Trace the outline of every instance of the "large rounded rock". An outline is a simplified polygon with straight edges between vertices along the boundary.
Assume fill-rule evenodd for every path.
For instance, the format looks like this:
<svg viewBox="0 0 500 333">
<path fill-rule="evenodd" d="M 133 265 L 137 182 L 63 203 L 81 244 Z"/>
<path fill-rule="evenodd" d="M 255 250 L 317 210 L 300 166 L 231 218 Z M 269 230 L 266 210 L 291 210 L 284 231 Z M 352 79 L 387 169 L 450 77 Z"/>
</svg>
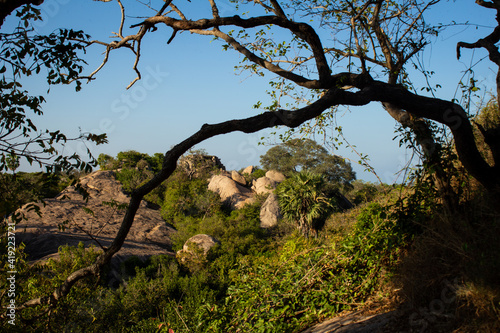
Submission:
<svg viewBox="0 0 500 333">
<path fill-rule="evenodd" d="M 207 262 L 207 255 L 210 250 L 215 246 L 220 243 L 218 240 L 211 236 L 206 234 L 198 234 L 188 239 L 185 243 L 182 250 L 178 251 L 176 256 L 179 262 L 186 266 L 191 270 L 196 270 L 204 266 Z"/>
<path fill-rule="evenodd" d="M 279 183 L 283 182 L 286 178 L 281 172 L 274 170 L 271 170 L 267 171 L 265 176 L 270 179 L 277 183 Z"/>
<path fill-rule="evenodd" d="M 214 175 L 210 180 L 208 187 L 208 189 L 218 194 L 224 202 L 230 205 L 232 209 L 238 209 L 246 205 L 254 202 L 253 194 L 251 190 L 242 186 L 237 183 L 232 179 L 226 176 L 222 175 Z"/>
<path fill-rule="evenodd" d="M 231 178 L 237 183 L 243 186 L 247 185 L 246 184 L 246 179 L 236 171 L 234 170 L 232 171 L 231 172 Z"/>
<path fill-rule="evenodd" d="M 194 236 L 193 236 L 186 241 L 181 251 L 186 252 L 194 252 L 198 249 L 202 250 L 205 256 L 211 248 L 220 243 L 218 240 L 211 236 L 206 234 L 199 234 Z"/>
<path fill-rule="evenodd" d="M 267 177 L 262 177 L 255 180 L 253 181 L 252 190 L 257 194 L 268 194 L 273 193 L 273 192 L 276 187 L 277 183 L 271 179 Z"/>
<path fill-rule="evenodd" d="M 109 248 L 121 225 L 125 212 L 124 208 L 130 199 L 122 190 L 122 185 L 115 179 L 113 171 L 97 171 L 84 177 L 80 181 L 80 185 L 90 195 L 86 201 L 73 185 L 68 187 L 55 198 L 51 199 L 44 199 L 44 205 L 37 203 L 28 203 L 16 212 L 25 214 L 27 220 L 20 222 L 17 226 L 16 241 L 25 243 L 25 250 L 29 255 L 29 260 L 40 261 L 58 257 L 58 248 L 63 245 L 77 246 L 81 241 L 86 248 L 92 246 Z M 136 214 L 134 222 L 120 251 L 112 258 L 110 275 L 120 281 L 121 276 L 120 265 L 130 257 L 135 257 L 144 260 L 153 255 L 167 254 L 172 256 L 170 235 L 176 231 L 166 224 L 162 218 L 159 211 L 148 208 L 143 200 Z M 35 206 L 39 207 L 40 216 L 34 211 L 29 209 Z"/>
<path fill-rule="evenodd" d="M 254 167 L 253 166 L 249 166 L 245 168 L 242 172 L 242 174 L 246 174 L 251 175 L 253 173 L 254 169 Z"/>
<path fill-rule="evenodd" d="M 281 218 L 282 218 L 282 214 L 281 214 L 277 197 L 275 194 L 270 194 L 264 203 L 261 208 L 260 215 L 260 228 L 271 228 L 276 226 Z"/>
</svg>

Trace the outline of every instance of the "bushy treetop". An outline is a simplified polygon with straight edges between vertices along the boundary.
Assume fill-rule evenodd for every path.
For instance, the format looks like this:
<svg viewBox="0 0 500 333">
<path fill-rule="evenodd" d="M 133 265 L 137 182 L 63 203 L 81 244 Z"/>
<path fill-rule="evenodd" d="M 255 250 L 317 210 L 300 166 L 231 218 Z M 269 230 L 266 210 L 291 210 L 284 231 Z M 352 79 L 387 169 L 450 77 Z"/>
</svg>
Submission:
<svg viewBox="0 0 500 333">
<path fill-rule="evenodd" d="M 356 179 L 355 173 L 352 169 L 350 163 L 340 156 L 330 154 L 325 148 L 314 141 L 310 139 L 292 139 L 270 149 L 265 155 L 261 156 L 260 162 L 264 169 L 271 170 L 276 170 L 281 172 L 288 176 L 290 176 L 297 172 L 304 171 L 323 175 L 328 183 L 337 190 L 346 190 L 352 187 L 351 182 Z"/>
</svg>

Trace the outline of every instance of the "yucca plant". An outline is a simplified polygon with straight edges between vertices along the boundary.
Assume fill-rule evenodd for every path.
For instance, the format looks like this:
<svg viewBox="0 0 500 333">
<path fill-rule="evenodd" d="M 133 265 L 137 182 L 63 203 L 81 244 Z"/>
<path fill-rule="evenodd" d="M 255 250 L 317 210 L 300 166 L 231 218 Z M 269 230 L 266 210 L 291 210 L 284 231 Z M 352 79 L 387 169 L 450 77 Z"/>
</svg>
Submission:
<svg viewBox="0 0 500 333">
<path fill-rule="evenodd" d="M 324 191 L 326 183 L 325 178 L 320 174 L 316 174 L 308 172 L 301 172 L 294 175 L 279 185 L 276 192 L 283 217 L 290 222 L 295 222 L 298 228 L 305 237 L 309 237 L 311 230 L 317 237 L 317 233 L 323 226 L 327 217 L 334 210 L 333 200 L 327 197 Z"/>
</svg>

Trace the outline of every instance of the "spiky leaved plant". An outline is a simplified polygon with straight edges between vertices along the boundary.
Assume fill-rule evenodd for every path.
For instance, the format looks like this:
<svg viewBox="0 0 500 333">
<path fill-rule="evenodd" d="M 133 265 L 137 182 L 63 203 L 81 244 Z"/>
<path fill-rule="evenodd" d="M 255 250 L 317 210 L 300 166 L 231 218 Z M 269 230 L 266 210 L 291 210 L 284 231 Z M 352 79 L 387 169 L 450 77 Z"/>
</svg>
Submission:
<svg viewBox="0 0 500 333">
<path fill-rule="evenodd" d="M 326 219 L 335 207 L 331 199 L 326 196 L 324 191 L 326 182 L 322 175 L 308 172 L 299 172 L 294 175 L 279 185 L 276 191 L 278 198 L 280 208 L 284 218 L 290 222 L 295 222 L 302 233 L 305 237 L 309 237 L 311 229 L 316 236 L 318 231 L 322 228 Z"/>
</svg>

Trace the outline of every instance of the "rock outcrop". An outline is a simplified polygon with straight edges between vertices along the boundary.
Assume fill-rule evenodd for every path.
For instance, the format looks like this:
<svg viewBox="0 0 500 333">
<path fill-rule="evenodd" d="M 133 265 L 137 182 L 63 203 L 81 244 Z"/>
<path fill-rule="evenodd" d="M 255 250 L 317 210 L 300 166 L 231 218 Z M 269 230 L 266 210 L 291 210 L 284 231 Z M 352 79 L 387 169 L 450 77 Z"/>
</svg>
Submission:
<svg viewBox="0 0 500 333">
<path fill-rule="evenodd" d="M 247 174 L 249 175 L 253 173 L 254 169 L 254 167 L 253 166 L 249 166 L 245 168 L 241 173 L 242 174 Z"/>
<path fill-rule="evenodd" d="M 246 179 L 236 171 L 234 169 L 231 173 L 231 178 L 237 183 L 243 186 L 246 186 Z"/>
<path fill-rule="evenodd" d="M 251 189 L 245 187 L 246 183 L 245 178 L 235 171 L 228 173 L 223 172 L 217 175 L 212 176 L 209 182 L 208 189 L 219 194 L 222 200 L 228 204 L 233 209 L 239 209 L 248 204 L 255 203 L 255 195 L 269 195 L 261 208 L 260 214 L 261 224 L 261 228 L 270 228 L 276 226 L 282 217 L 280 211 L 277 198 L 273 193 L 279 183 L 287 179 L 282 173 L 272 170 L 266 173 L 266 176 L 253 180 Z M 253 167 L 248 167 L 241 172 L 244 174 L 253 171 Z"/>
<path fill-rule="evenodd" d="M 217 156 L 198 154 L 193 154 L 184 156 L 179 159 L 178 164 L 179 169 L 184 171 L 189 177 L 199 177 L 204 174 L 209 173 L 215 170 L 225 170 L 225 167 Z"/>
<path fill-rule="evenodd" d="M 28 219 L 16 225 L 17 232 L 17 242 L 24 242 L 30 260 L 44 260 L 50 257 L 57 257 L 58 248 L 62 245 L 69 245 L 76 246 L 79 242 L 83 242 L 85 246 L 108 247 L 114 239 L 121 224 L 129 198 L 123 193 L 121 184 L 115 180 L 113 171 L 97 171 L 81 179 L 81 185 L 89 195 L 87 203 L 82 196 L 72 185 L 63 191 L 54 199 L 44 199 L 45 205 L 39 204 L 41 216 L 37 215 L 34 211 L 28 211 L 29 203 L 20 209 Z M 152 255 L 165 254 L 175 255 L 171 251 L 171 243 L 170 236 L 175 230 L 166 224 L 158 211 L 145 207 L 147 203 L 143 202 L 136 215 L 134 223 L 121 250 L 112 258 L 112 274 L 119 279 L 121 262 L 132 256 L 136 256 L 143 260 Z"/>
<path fill-rule="evenodd" d="M 240 209 L 245 205 L 254 202 L 253 194 L 251 190 L 237 183 L 232 179 L 224 175 L 213 175 L 209 182 L 208 189 L 219 194 L 222 200 L 231 206 L 232 209 Z"/>
<path fill-rule="evenodd" d="M 279 183 L 283 182 L 286 178 L 281 172 L 273 170 L 270 170 L 266 172 L 265 176 L 273 181 L 277 183 Z"/>
<path fill-rule="evenodd" d="M 260 228 L 271 228 L 276 226 L 282 217 L 279 206 L 277 197 L 274 193 L 269 195 L 265 202 L 263 204 L 260 211 Z"/>
<path fill-rule="evenodd" d="M 257 194 L 268 194 L 272 193 L 275 189 L 277 185 L 277 183 L 271 179 L 267 177 L 262 177 L 253 181 L 252 190 Z"/>
</svg>

